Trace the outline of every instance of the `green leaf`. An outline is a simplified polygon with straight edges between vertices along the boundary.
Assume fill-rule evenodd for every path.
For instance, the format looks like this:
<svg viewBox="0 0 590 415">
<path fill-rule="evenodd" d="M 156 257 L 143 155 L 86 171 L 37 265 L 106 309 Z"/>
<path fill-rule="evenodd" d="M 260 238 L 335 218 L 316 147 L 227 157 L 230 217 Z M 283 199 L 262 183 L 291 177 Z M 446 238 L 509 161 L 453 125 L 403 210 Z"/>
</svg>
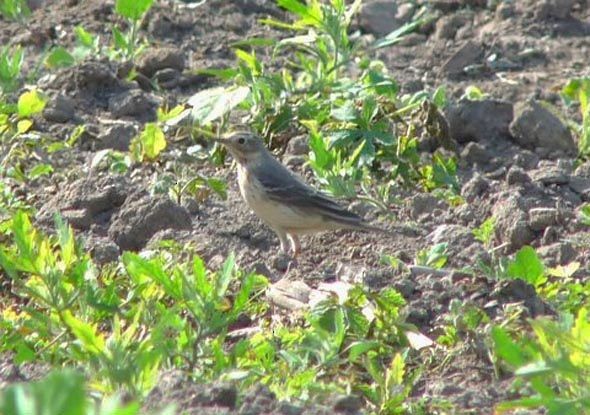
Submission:
<svg viewBox="0 0 590 415">
<path fill-rule="evenodd" d="M 588 226 L 590 226 L 590 204 L 585 204 L 580 208 L 579 215 L 579 220 L 584 224 Z"/>
<path fill-rule="evenodd" d="M 223 265 L 222 269 L 218 273 L 216 282 L 215 293 L 218 298 L 225 296 L 233 275 L 236 263 L 235 262 L 235 256 L 232 252 L 228 257 Z"/>
<path fill-rule="evenodd" d="M 20 95 L 17 105 L 18 115 L 21 117 L 28 117 L 32 115 L 36 114 L 42 111 L 45 107 L 46 101 L 36 90 L 31 90 Z"/>
<path fill-rule="evenodd" d="M 85 350 L 96 356 L 101 356 L 105 350 L 105 343 L 103 335 L 98 333 L 95 326 L 82 321 L 77 318 L 68 310 L 64 310 L 62 313 L 63 320 L 68 326 L 72 332 L 81 343 Z"/>
<path fill-rule="evenodd" d="M 8 387 L 0 393 L 0 413 L 8 415 L 28 415 L 32 414 L 49 415 L 87 415 L 87 406 L 84 387 L 84 379 L 82 374 L 71 371 L 67 371 L 62 373 L 54 372 L 41 381 L 27 384 L 14 384 Z"/>
<path fill-rule="evenodd" d="M 514 260 L 509 263 L 507 270 L 507 275 L 513 278 L 518 278 L 527 282 L 536 287 L 541 285 L 546 282 L 545 270 L 542 262 L 532 247 L 528 246 L 525 246 L 517 252 Z"/>
<path fill-rule="evenodd" d="M 40 164 L 35 165 L 32 169 L 28 171 L 27 175 L 31 181 L 42 176 L 47 176 L 54 172 L 52 165 L 44 163 L 40 163 Z"/>
<path fill-rule="evenodd" d="M 250 95 L 250 88 L 243 86 L 228 87 L 230 88 L 218 87 L 212 88 L 201 91 L 191 97 L 187 102 L 192 106 L 191 115 L 194 121 L 201 125 L 208 125 L 212 122 L 224 116 L 245 100 Z"/>
<path fill-rule="evenodd" d="M 96 37 L 86 30 L 83 26 L 79 25 L 74 28 L 74 32 L 76 36 L 77 41 L 82 45 L 88 48 L 93 48 L 95 45 Z"/>
<path fill-rule="evenodd" d="M 352 343 L 348 348 L 348 360 L 353 363 L 357 361 L 359 357 L 365 354 L 370 351 L 379 349 L 382 345 L 381 341 L 373 340 L 364 340 L 358 341 Z"/>
<path fill-rule="evenodd" d="M 147 123 L 142 133 L 138 136 L 137 141 L 140 145 L 143 157 L 149 160 L 155 160 L 161 152 L 166 148 L 167 144 L 163 131 L 156 123 Z"/>
<path fill-rule="evenodd" d="M 152 7 L 153 0 L 116 0 L 115 7 L 116 13 L 122 16 L 131 20 L 136 21 L 142 18 L 145 13 Z"/>
<path fill-rule="evenodd" d="M 492 328 L 492 339 L 494 340 L 495 348 L 495 352 L 504 360 L 514 367 L 520 367 L 526 363 L 526 358 L 521 348 L 515 343 L 511 339 L 503 328 L 496 326 Z"/>
<path fill-rule="evenodd" d="M 74 57 L 63 47 L 60 46 L 53 48 L 45 60 L 45 65 L 50 69 L 60 68 L 72 66 L 75 62 Z"/>
</svg>

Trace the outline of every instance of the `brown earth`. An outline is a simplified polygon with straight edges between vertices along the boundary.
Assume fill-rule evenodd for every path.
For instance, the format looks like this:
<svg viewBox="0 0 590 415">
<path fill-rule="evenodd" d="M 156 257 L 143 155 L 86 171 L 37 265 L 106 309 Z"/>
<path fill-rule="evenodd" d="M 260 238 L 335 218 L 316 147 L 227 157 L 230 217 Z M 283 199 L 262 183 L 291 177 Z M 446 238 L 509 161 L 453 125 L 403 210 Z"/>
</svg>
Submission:
<svg viewBox="0 0 590 415">
<path fill-rule="evenodd" d="M 477 260 L 490 260 L 486 250 L 470 231 L 493 213 L 498 220 L 495 245 L 504 245 L 502 253 L 509 254 L 526 244 L 536 247 L 550 266 L 578 260 L 588 270 L 588 237 L 574 219 L 578 208 L 590 199 L 590 164 L 575 164 L 575 140 L 555 112 L 579 121 L 578 110 L 564 108 L 557 93 L 569 77 L 588 76 L 590 11 L 585 1 L 550 0 L 509 2 L 442 0 L 428 2 L 439 18 L 398 45 L 377 52 L 407 94 L 446 85 L 451 102 L 445 111 L 453 137 L 459 144 L 459 175 L 466 204 L 454 208 L 428 194 L 399 190 L 400 203 L 384 213 L 356 201 L 352 209 L 395 232 L 395 236 L 353 232 L 335 232 L 304 238 L 303 253 L 292 266 L 278 251 L 278 238 L 249 211 L 239 197 L 233 172 L 191 161 L 190 170 L 225 177 L 232 183 L 227 201 L 211 198 L 205 201 L 185 200 L 179 207 L 165 196 L 153 196 L 155 173 L 170 172 L 173 162 L 185 158 L 188 142 L 173 142 L 158 165 L 136 165 L 126 176 L 115 176 L 90 170 L 90 161 L 103 148 L 127 149 L 129 141 L 144 122 L 153 120 L 158 103 L 178 104 L 216 81 L 193 73 L 199 69 L 233 66 L 232 42 L 255 36 L 285 36 L 258 23 L 258 19 L 270 16 L 286 18 L 273 2 L 264 0 L 208 1 L 193 9 L 162 1 L 151 10 L 144 24 L 152 46 L 139 63 L 140 78 L 133 82 L 124 81 L 125 65 L 93 60 L 51 74 L 42 73 L 37 83 L 52 99 L 36 128 L 58 137 L 66 137 L 79 123 L 89 125 L 75 152 L 49 156 L 62 170 L 48 180 L 35 182 L 19 190 L 39 209 L 38 222 L 44 224 L 58 210 L 83 234 L 98 263 L 114 260 L 122 249 L 138 250 L 162 238 L 193 244 L 213 269 L 231 252 L 235 252 L 241 267 L 268 275 L 274 282 L 284 276 L 311 284 L 336 280 L 362 281 L 372 287 L 395 286 L 408 301 L 407 318 L 429 337 L 436 338 L 453 297 L 485 308 L 492 319 L 500 315 L 504 303 L 523 302 L 530 316 L 552 312 L 525 283 L 493 281 L 476 269 L 474 277 L 457 271 L 443 277 L 426 273 L 411 275 L 379 263 L 385 253 L 412 262 L 417 251 L 439 242 L 449 242 L 449 269 L 473 268 Z M 417 398 L 448 399 L 463 413 L 489 413 L 496 402 L 512 397 L 508 379 L 497 379 L 483 345 L 474 340 L 471 346 L 453 355 L 454 360 L 433 370 L 421 378 L 412 395 Z M 26 27 L 0 20 L 0 44 L 26 44 L 29 68 L 49 45 L 73 45 L 73 26 L 80 25 L 108 40 L 108 23 L 117 21 L 111 1 L 48 0 L 40 3 Z M 337 409 L 339 404 L 297 412 L 258 390 L 238 401 L 227 386 L 198 386 L 186 380 L 161 383 L 155 403 L 176 401 L 189 413 L 320 413 Z M 367 3 L 355 25 L 367 38 L 382 36 L 409 19 L 416 9 L 407 1 L 381 0 Z M 476 85 L 490 97 L 478 103 L 458 99 L 469 85 Z M 303 155 L 306 146 L 289 145 L 283 159 Z M 9 361 L 3 360 L 0 373 L 5 381 L 15 380 Z M 155 93 L 142 79 L 160 78 L 162 89 Z M 550 112 L 540 101 L 552 104 Z"/>
</svg>

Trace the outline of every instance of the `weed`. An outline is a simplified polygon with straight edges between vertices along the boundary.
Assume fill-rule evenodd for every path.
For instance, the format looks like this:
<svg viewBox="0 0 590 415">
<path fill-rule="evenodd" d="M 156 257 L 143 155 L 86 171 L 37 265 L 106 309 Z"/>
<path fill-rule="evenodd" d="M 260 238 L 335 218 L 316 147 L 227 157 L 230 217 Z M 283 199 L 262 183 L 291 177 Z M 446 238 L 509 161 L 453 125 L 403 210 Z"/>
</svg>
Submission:
<svg viewBox="0 0 590 415">
<path fill-rule="evenodd" d="M 0 49 L 0 99 L 5 94 L 13 91 L 18 88 L 21 76 L 21 72 L 24 59 L 24 52 L 21 46 L 17 46 L 11 49 L 7 46 Z"/>
<path fill-rule="evenodd" d="M 578 144 L 578 148 L 579 156 L 585 158 L 590 156 L 590 85 L 590 78 L 577 78 L 569 81 L 562 90 L 561 94 L 565 104 L 569 106 L 575 103 L 579 103 L 582 117 L 582 125 L 575 125 L 575 132 L 579 135 Z"/>
</svg>

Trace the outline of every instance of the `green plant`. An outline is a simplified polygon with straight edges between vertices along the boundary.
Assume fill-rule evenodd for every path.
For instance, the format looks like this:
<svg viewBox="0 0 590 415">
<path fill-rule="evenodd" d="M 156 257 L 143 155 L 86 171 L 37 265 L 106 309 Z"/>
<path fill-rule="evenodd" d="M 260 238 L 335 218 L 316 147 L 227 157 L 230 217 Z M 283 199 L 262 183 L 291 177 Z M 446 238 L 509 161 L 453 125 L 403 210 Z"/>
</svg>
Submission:
<svg viewBox="0 0 590 415">
<path fill-rule="evenodd" d="M 590 107 L 589 103 L 590 97 L 590 78 L 577 78 L 569 81 L 562 90 L 561 95 L 566 105 L 570 106 L 574 103 L 579 103 L 582 117 L 582 124 L 580 125 L 574 124 L 575 130 L 579 137 L 578 142 L 578 151 L 580 157 L 586 157 L 590 156 Z"/>
<path fill-rule="evenodd" d="M 579 220 L 584 224 L 588 226 L 590 226 L 590 204 L 585 204 L 580 208 L 578 216 Z"/>
<path fill-rule="evenodd" d="M 139 30 L 142 19 L 152 6 L 153 0 L 116 0 L 115 5 L 115 12 L 126 19 L 129 27 L 128 31 L 124 33 L 116 27 L 112 28 L 114 47 L 113 51 L 115 56 L 120 56 L 126 59 L 132 60 L 140 54 L 145 47 L 146 43 L 141 44 L 138 35 Z"/>
<path fill-rule="evenodd" d="M 585 414 L 590 412 L 590 382 L 590 325 L 587 308 L 581 308 L 575 318 L 568 314 L 562 315 L 559 321 L 554 321 L 548 318 L 540 318 L 530 321 L 536 338 L 529 339 L 526 335 L 513 340 L 508 332 L 500 327 L 494 327 L 492 331 L 496 355 L 510 367 L 518 378 L 523 379 L 530 388 L 521 399 L 501 403 L 496 408 L 496 412 L 503 413 L 518 408 L 545 408 L 549 415 Z"/>
<path fill-rule="evenodd" d="M 84 377 L 75 371 L 66 371 L 62 372 L 53 372 L 40 381 L 10 385 L 0 393 L 0 413 L 7 415 L 28 415 L 32 414 L 55 415 L 138 415 L 143 413 L 139 404 L 135 402 L 124 404 L 116 397 L 103 400 L 97 404 L 91 397 L 86 395 Z M 160 415 L 172 415 L 174 408 L 170 407 L 160 413 Z"/>
<path fill-rule="evenodd" d="M 50 151 L 48 139 L 33 131 L 34 122 L 32 118 L 44 109 L 47 99 L 35 89 L 21 94 L 16 105 L 5 105 L 0 111 L 0 143 L 7 149 L 0 161 L 0 177 L 7 177 L 22 182 L 35 179 L 53 173 L 53 167 L 47 163 L 41 163 L 31 156 L 36 146 L 46 146 Z"/>
<path fill-rule="evenodd" d="M 5 19 L 17 21 L 21 23 L 24 23 L 26 19 L 31 13 L 26 0 L 2 0 L 0 3 L 0 13 Z"/>
<path fill-rule="evenodd" d="M 0 99 L 6 93 L 14 91 L 19 85 L 24 57 L 24 52 L 21 46 L 17 46 L 11 49 L 7 46 L 0 49 Z"/>
<path fill-rule="evenodd" d="M 416 259 L 415 261 L 416 265 L 431 267 L 436 269 L 440 269 L 444 267 L 448 260 L 448 256 L 447 252 L 448 244 L 446 243 L 440 243 L 433 246 L 429 249 L 424 249 L 419 251 L 416 255 Z"/>
<path fill-rule="evenodd" d="M 508 277 L 521 279 L 538 288 L 548 280 L 545 272 L 545 267 L 533 248 L 529 246 L 525 246 L 517 252 L 514 259 L 508 262 L 506 270 Z"/>
<path fill-rule="evenodd" d="M 476 240 L 480 241 L 487 249 L 491 248 L 492 241 L 495 234 L 495 217 L 489 217 L 477 228 L 472 231 L 473 234 Z"/>
</svg>

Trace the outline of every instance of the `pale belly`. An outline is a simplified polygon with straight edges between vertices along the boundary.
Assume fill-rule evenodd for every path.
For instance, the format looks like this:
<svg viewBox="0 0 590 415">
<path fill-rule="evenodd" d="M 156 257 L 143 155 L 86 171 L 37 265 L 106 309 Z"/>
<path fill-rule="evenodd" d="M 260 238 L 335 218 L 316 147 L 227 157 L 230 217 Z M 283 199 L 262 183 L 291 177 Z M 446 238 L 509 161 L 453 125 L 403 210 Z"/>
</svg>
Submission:
<svg viewBox="0 0 590 415">
<path fill-rule="evenodd" d="M 289 207 L 285 205 L 271 200 L 263 196 L 263 192 L 262 185 L 255 179 L 246 180 L 246 173 L 245 169 L 240 168 L 238 172 L 238 179 L 240 191 L 242 196 L 249 206 L 260 219 L 276 230 L 284 231 L 290 233 L 304 233 L 311 232 L 323 229 L 327 225 L 322 217 L 316 214 L 304 214 L 298 209 Z"/>
</svg>

